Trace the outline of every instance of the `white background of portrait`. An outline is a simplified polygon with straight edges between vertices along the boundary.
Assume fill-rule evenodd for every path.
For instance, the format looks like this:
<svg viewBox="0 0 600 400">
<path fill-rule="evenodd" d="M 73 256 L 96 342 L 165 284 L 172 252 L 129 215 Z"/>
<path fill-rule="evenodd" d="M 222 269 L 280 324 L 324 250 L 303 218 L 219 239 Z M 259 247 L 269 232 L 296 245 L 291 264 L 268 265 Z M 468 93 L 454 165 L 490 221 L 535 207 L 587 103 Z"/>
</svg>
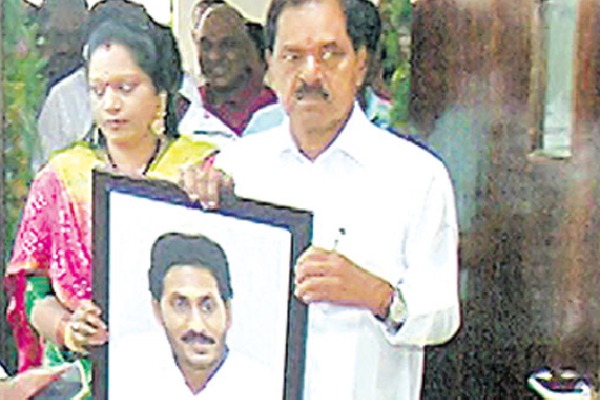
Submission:
<svg viewBox="0 0 600 400">
<path fill-rule="evenodd" d="M 170 232 L 204 235 L 223 246 L 229 262 L 234 296 L 232 302 L 232 326 L 226 339 L 230 350 L 240 352 L 271 369 L 274 376 L 281 376 L 281 394 L 283 389 L 286 347 L 288 285 L 290 277 L 291 234 L 285 229 L 192 209 L 173 204 L 154 201 L 117 192 L 110 193 L 109 247 L 109 327 L 110 335 L 109 358 L 109 377 L 110 371 L 111 349 L 119 349 L 119 342 L 126 343 L 137 335 L 164 331 L 153 316 L 147 274 L 150 262 L 150 252 L 152 244 L 160 235 Z M 131 360 L 131 365 L 152 361 L 152 352 L 149 348 L 148 360 Z"/>
</svg>

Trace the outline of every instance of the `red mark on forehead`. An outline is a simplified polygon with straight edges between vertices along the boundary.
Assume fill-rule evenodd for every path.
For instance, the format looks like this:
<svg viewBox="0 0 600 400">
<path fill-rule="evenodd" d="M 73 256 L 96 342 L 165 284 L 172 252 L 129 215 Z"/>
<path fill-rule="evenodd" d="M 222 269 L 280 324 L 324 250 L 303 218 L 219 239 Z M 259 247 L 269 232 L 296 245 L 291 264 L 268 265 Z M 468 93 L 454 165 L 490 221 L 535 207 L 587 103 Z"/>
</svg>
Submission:
<svg viewBox="0 0 600 400">
<path fill-rule="evenodd" d="M 103 46 L 104 50 L 109 51 L 111 48 L 111 43 L 109 42 L 107 42 L 103 44 Z"/>
</svg>

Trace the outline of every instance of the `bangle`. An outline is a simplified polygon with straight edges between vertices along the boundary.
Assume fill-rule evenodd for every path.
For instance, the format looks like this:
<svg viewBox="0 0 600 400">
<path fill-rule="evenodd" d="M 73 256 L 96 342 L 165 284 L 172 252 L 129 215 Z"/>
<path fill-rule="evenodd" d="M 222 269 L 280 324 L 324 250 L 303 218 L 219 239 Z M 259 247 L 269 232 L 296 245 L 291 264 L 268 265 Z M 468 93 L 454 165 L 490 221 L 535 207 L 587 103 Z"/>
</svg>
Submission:
<svg viewBox="0 0 600 400">
<path fill-rule="evenodd" d="M 70 321 L 71 315 L 69 312 L 65 313 L 64 313 L 58 324 L 56 336 L 56 341 L 58 345 L 63 346 L 65 345 L 65 338 L 67 326 Z"/>
</svg>

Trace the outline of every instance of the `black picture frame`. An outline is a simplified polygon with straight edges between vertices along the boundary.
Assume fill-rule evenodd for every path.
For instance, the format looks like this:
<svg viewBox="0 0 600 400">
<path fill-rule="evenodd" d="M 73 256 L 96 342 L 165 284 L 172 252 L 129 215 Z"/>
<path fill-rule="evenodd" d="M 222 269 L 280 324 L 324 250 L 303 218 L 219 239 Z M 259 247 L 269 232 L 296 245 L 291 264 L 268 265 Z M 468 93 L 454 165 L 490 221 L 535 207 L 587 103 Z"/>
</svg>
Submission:
<svg viewBox="0 0 600 400">
<path fill-rule="evenodd" d="M 219 210 L 213 211 L 202 210 L 198 203 L 191 202 L 185 193 L 175 184 L 158 180 L 139 180 L 93 171 L 93 206 L 92 210 L 93 230 L 93 251 L 92 257 L 94 270 L 93 289 L 94 299 L 103 311 L 103 319 L 109 323 L 110 339 L 108 344 L 92 350 L 90 355 L 93 363 L 93 398 L 100 400 L 111 400 L 109 374 L 111 362 L 109 354 L 111 343 L 118 340 L 115 331 L 119 318 L 128 321 L 132 319 L 118 316 L 131 311 L 126 309 L 132 301 L 119 301 L 117 294 L 123 291 L 117 288 L 124 282 L 135 282 L 131 279 L 111 279 L 111 265 L 117 268 L 120 258 L 124 259 L 138 251 L 147 254 L 149 267 L 149 247 L 141 245 L 136 251 L 133 247 L 144 241 L 139 237 L 130 237 L 131 247 L 125 251 L 119 250 L 120 243 L 128 240 L 117 239 L 132 232 L 144 237 L 158 237 L 148 232 L 154 229 L 163 233 L 196 230 L 200 234 L 221 229 L 228 233 L 221 237 L 237 235 L 230 228 L 239 229 L 244 240 L 265 240 L 264 247 L 257 252 L 277 251 L 270 235 L 262 239 L 262 229 L 266 229 L 284 242 L 287 234 L 291 240 L 288 251 L 281 251 L 288 256 L 286 274 L 273 287 L 286 285 L 286 304 L 278 306 L 286 312 L 285 338 L 278 338 L 277 343 L 285 340 L 285 355 L 275 354 L 271 359 L 283 358 L 284 371 L 276 372 L 282 380 L 282 400 L 301 400 L 303 395 L 305 360 L 305 342 L 307 326 L 307 307 L 293 296 L 293 266 L 297 258 L 309 245 L 312 233 L 312 214 L 309 212 L 231 196 L 225 198 Z M 234 296 L 232 303 L 236 306 L 236 284 L 234 262 L 230 261 Z M 234 252 L 242 252 L 235 257 L 247 259 L 242 241 L 237 240 Z M 166 209 L 179 217 L 164 217 L 160 222 L 156 222 L 157 213 L 164 213 Z M 110 218 L 125 218 L 125 222 L 114 229 L 116 222 Z M 233 243 L 220 242 L 227 254 Z M 137 299 L 138 293 L 127 293 L 129 299 Z M 145 360 L 132 360 L 132 368 Z M 131 384 L 129 394 L 135 394 L 135 384 Z M 147 285 L 147 274 L 138 278 Z M 194 221 L 203 219 L 204 224 L 195 224 Z M 253 288 L 243 288 L 248 294 Z M 148 362 L 153 362 L 151 351 Z M 139 207 L 130 205 L 143 204 Z M 111 304 L 111 290 L 113 299 Z"/>
</svg>

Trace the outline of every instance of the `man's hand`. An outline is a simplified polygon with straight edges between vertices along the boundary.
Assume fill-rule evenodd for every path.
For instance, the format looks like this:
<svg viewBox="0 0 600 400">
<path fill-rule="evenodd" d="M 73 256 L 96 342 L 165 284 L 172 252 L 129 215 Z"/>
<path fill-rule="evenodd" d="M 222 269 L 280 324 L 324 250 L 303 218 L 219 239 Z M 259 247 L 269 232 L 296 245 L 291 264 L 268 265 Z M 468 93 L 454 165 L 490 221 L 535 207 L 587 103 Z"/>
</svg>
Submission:
<svg viewBox="0 0 600 400">
<path fill-rule="evenodd" d="M 25 400 L 29 399 L 40 391 L 52 382 L 57 380 L 60 376 L 69 366 L 65 365 L 57 368 L 38 368 L 30 369 L 20 373 L 8 381 L 4 382 L 0 382 L 0 400 Z"/>
<path fill-rule="evenodd" d="M 67 347 L 76 346 L 71 350 L 81 350 L 87 346 L 100 346 L 107 342 L 108 338 L 108 330 L 106 325 L 100 317 L 101 311 L 99 307 L 91 301 L 83 301 L 72 315 L 65 331 L 65 343 Z"/>
<path fill-rule="evenodd" d="M 344 256 L 336 252 L 310 246 L 299 258 L 295 267 L 295 280 L 296 288 L 294 294 L 302 301 L 306 303 L 319 302 L 327 302 L 339 305 L 370 309 L 376 317 L 385 318 L 393 293 L 393 287 L 387 282 L 373 275 L 366 270 L 358 266 Z"/>
<path fill-rule="evenodd" d="M 182 168 L 182 186 L 192 200 L 199 201 L 204 209 L 216 209 L 220 208 L 222 198 L 221 194 L 225 191 L 233 193 L 233 182 L 232 178 L 216 168 L 212 164 L 212 158 L 201 165 L 193 165 Z"/>
</svg>

